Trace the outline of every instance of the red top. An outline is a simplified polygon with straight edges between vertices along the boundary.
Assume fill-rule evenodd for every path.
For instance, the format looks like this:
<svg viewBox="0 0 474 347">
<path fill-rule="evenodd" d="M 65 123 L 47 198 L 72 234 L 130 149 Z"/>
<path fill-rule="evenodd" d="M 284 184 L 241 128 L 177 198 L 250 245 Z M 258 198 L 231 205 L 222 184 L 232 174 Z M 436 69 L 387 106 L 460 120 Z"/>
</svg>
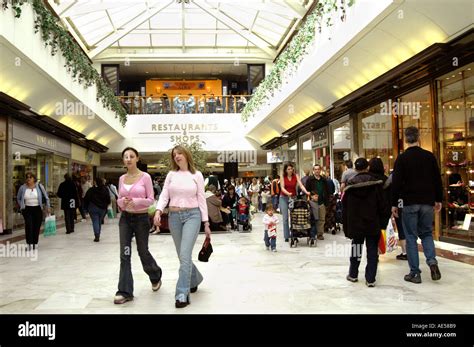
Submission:
<svg viewBox="0 0 474 347">
<path fill-rule="evenodd" d="M 296 196 L 296 190 L 297 180 L 296 175 L 292 175 L 291 180 L 288 179 L 288 176 L 284 176 L 284 186 L 287 191 L 292 195 L 290 196 Z"/>
<path fill-rule="evenodd" d="M 239 210 L 239 214 L 246 214 L 247 206 L 248 205 L 244 205 L 240 204 L 238 206 Z"/>
</svg>

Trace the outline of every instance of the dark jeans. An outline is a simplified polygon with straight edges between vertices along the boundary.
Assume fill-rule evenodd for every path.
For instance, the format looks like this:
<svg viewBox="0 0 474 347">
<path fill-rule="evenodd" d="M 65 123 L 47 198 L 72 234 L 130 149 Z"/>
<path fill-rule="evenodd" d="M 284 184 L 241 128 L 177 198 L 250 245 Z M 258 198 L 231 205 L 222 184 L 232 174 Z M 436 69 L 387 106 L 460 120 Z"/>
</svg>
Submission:
<svg viewBox="0 0 474 347">
<path fill-rule="evenodd" d="M 365 278 L 367 282 L 371 283 L 375 282 L 377 270 L 378 254 L 378 242 L 380 237 L 380 233 L 376 236 L 368 236 L 360 238 L 356 238 L 352 240 L 352 244 L 350 262 L 349 276 L 354 278 L 358 278 L 359 266 L 361 261 L 362 255 L 363 244 L 365 239 L 367 251 L 367 265 L 365 271 Z"/>
<path fill-rule="evenodd" d="M 268 232 L 266 229 L 264 232 L 264 240 L 266 247 L 271 247 L 272 250 L 276 249 L 276 237 L 270 238 L 268 236 Z"/>
<path fill-rule="evenodd" d="M 317 233 L 317 221 L 313 221 L 315 222 L 311 222 L 310 237 L 312 239 L 316 239 Z"/>
<path fill-rule="evenodd" d="M 39 234 L 41 226 L 43 219 L 43 214 L 42 210 L 40 206 L 26 206 L 22 213 L 24 217 L 25 223 L 25 229 L 26 241 L 28 245 L 38 245 Z"/>
<path fill-rule="evenodd" d="M 234 229 L 234 219 L 232 213 L 232 212 L 229 214 L 223 213 L 223 215 L 224 223 L 226 224 L 230 223 L 231 224 L 231 228 Z"/>
<path fill-rule="evenodd" d="M 133 278 L 131 268 L 131 241 L 134 234 L 135 236 L 138 252 L 144 270 L 153 284 L 158 283 L 161 279 L 162 275 L 162 271 L 149 251 L 148 247 L 148 243 L 150 224 L 147 213 L 139 214 L 133 214 L 123 211 L 121 215 L 119 223 L 120 243 L 120 271 L 117 295 L 122 295 L 128 297 L 133 296 L 134 287 L 133 286 Z"/>
<path fill-rule="evenodd" d="M 76 211 L 75 207 L 74 209 L 64 209 L 64 215 L 66 231 L 68 233 L 74 232 L 74 227 L 75 223 L 74 223 Z"/>
<path fill-rule="evenodd" d="M 84 207 L 84 200 L 85 199 L 81 198 L 81 206 L 80 204 L 79 209 L 82 219 L 86 219 L 86 213 Z"/>
<path fill-rule="evenodd" d="M 105 209 L 100 208 L 94 204 L 93 203 L 89 203 L 89 207 L 88 208 L 90 217 L 91 217 L 94 233 L 96 236 L 100 236 L 101 231 L 101 227 L 102 221 L 106 214 L 107 210 Z"/>
<path fill-rule="evenodd" d="M 406 239 L 403 227 L 402 219 L 403 209 L 401 208 L 398 209 L 398 214 L 399 218 L 395 218 L 398 234 L 399 240 L 404 240 Z"/>
</svg>

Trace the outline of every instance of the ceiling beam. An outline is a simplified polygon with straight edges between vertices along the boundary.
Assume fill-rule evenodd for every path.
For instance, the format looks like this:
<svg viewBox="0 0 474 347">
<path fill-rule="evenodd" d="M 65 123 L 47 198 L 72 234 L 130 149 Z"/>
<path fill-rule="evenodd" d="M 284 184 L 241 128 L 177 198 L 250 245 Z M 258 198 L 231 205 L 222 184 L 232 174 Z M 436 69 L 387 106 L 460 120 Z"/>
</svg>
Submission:
<svg viewBox="0 0 474 347">
<path fill-rule="evenodd" d="M 251 33 L 247 31 L 243 31 L 244 28 L 239 24 L 221 12 L 212 8 L 209 4 L 202 2 L 193 1 L 193 3 L 207 13 L 212 16 L 225 25 L 247 40 L 252 43 L 266 53 L 269 57 L 274 57 L 276 53 L 275 49 L 268 47 L 268 43 L 263 40 L 256 35 Z"/>
<path fill-rule="evenodd" d="M 306 14 L 307 10 L 305 7 L 300 4 L 295 0 L 284 0 L 283 2 L 290 11 L 294 14 L 296 18 L 302 18 Z"/>
<path fill-rule="evenodd" d="M 157 14 L 175 2 L 173 1 L 169 1 L 163 5 L 158 7 L 158 8 L 146 10 L 137 16 L 127 23 L 124 27 L 119 29 L 112 35 L 103 40 L 97 47 L 89 52 L 89 57 L 92 59 L 100 53 L 119 40 L 128 34 L 149 19 Z"/>
</svg>

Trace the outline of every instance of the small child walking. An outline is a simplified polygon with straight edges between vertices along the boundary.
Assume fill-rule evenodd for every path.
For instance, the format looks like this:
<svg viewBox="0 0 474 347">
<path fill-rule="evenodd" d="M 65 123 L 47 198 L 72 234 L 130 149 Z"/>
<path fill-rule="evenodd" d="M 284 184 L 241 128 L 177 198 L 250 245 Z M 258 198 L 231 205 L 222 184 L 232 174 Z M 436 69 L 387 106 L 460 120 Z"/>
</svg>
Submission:
<svg viewBox="0 0 474 347">
<path fill-rule="evenodd" d="M 265 212 L 266 212 L 263 218 L 263 223 L 265 228 L 264 233 L 264 240 L 267 251 L 271 248 L 272 252 L 276 252 L 276 238 L 277 236 L 276 225 L 278 222 L 278 217 L 274 215 L 273 207 L 270 205 L 266 207 Z"/>
</svg>

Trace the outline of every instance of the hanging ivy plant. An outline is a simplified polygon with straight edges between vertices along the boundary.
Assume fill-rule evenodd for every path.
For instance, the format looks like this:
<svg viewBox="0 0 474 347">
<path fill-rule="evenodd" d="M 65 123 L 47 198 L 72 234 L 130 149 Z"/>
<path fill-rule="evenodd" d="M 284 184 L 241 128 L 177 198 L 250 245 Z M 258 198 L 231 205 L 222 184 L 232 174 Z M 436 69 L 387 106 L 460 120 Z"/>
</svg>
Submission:
<svg viewBox="0 0 474 347">
<path fill-rule="evenodd" d="M 316 27 L 321 34 L 323 25 L 327 27 L 333 26 L 331 16 L 326 17 L 326 23 L 323 22 L 325 16 L 340 10 L 342 11 L 341 20 L 344 21 L 346 17 L 346 0 L 319 0 L 312 13 L 308 16 L 300 29 L 276 60 L 270 74 L 259 84 L 250 100 L 243 109 L 241 115 L 242 120 L 245 122 L 259 110 L 270 101 L 276 91 L 281 89 L 283 82 L 287 82 L 291 75 L 296 71 L 304 57 L 308 54 L 316 36 Z M 347 6 L 352 7 L 356 0 L 347 0 Z"/>
<path fill-rule="evenodd" d="M 127 120 L 127 114 L 115 95 L 97 71 L 90 63 L 89 59 L 76 42 L 72 39 L 67 30 L 58 24 L 58 20 L 45 6 L 41 0 L 33 0 L 32 3 L 35 15 L 34 28 L 36 33 L 40 32 L 45 45 L 50 47 L 51 53 L 54 56 L 60 52 L 67 62 L 64 66 L 73 79 L 87 88 L 96 85 L 97 89 L 97 101 L 101 101 L 103 106 L 114 112 L 116 116 L 124 127 Z M 10 6 L 14 11 L 16 19 L 21 16 L 21 6 L 28 2 L 27 0 L 2 0 L 2 9 L 5 10 Z"/>
</svg>

